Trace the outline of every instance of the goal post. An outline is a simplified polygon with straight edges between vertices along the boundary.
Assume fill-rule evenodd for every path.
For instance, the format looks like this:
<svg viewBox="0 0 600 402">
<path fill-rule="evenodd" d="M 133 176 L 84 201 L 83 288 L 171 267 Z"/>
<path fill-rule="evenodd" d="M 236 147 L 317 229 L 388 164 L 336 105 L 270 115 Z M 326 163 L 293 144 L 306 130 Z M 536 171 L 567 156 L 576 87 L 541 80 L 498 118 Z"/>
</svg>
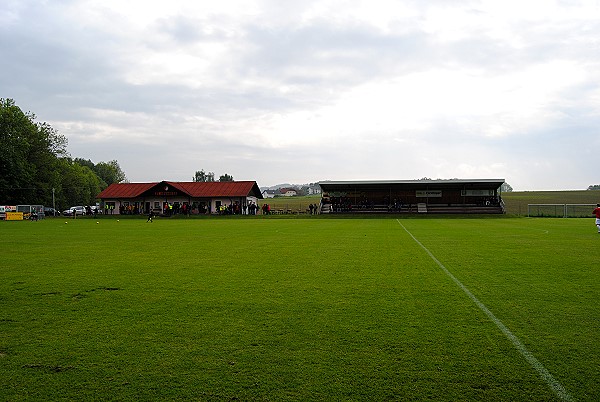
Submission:
<svg viewBox="0 0 600 402">
<path fill-rule="evenodd" d="M 591 217 L 593 209 L 596 207 L 596 204 L 528 204 L 528 217 L 560 217 L 564 218 L 587 217 Z"/>
<path fill-rule="evenodd" d="M 584 218 L 592 217 L 592 211 L 596 208 L 596 204 L 566 204 L 566 217 L 586 217 Z"/>
</svg>

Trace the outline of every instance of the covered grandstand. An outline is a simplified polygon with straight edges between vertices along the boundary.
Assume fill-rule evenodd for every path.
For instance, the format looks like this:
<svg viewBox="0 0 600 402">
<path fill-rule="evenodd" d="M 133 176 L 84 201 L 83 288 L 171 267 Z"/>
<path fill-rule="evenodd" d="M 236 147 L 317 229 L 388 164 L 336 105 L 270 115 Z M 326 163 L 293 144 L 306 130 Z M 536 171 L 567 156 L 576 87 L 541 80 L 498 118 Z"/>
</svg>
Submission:
<svg viewBox="0 0 600 402">
<path fill-rule="evenodd" d="M 501 187 L 505 179 L 452 179 L 450 180 L 409 180 L 387 181 L 322 181 L 318 183 L 322 188 L 321 213 L 437 213 L 460 214 L 504 214 L 504 206 L 501 196 Z"/>
</svg>

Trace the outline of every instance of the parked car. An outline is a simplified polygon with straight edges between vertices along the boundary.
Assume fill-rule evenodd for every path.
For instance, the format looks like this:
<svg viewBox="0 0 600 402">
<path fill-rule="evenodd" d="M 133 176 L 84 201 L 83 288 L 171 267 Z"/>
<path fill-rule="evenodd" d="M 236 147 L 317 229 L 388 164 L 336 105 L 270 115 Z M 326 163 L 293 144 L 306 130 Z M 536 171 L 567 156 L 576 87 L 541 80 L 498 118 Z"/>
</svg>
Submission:
<svg viewBox="0 0 600 402">
<path fill-rule="evenodd" d="M 75 206 L 63 211 L 63 215 L 66 216 L 73 216 L 74 212 L 77 215 L 85 215 L 85 208 L 82 206 Z"/>
<path fill-rule="evenodd" d="M 60 212 L 51 207 L 44 207 L 44 215 L 47 216 L 60 216 L 61 214 Z"/>
</svg>

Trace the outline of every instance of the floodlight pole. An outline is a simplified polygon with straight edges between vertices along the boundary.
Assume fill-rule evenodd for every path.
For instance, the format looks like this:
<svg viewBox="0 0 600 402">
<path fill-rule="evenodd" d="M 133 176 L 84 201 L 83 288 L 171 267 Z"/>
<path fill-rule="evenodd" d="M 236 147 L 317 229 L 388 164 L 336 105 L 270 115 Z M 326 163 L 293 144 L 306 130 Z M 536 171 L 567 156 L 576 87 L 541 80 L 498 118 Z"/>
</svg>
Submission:
<svg viewBox="0 0 600 402">
<path fill-rule="evenodd" d="M 55 199 L 55 188 L 52 188 L 52 193 L 53 209 L 53 216 L 56 216 Z"/>
</svg>

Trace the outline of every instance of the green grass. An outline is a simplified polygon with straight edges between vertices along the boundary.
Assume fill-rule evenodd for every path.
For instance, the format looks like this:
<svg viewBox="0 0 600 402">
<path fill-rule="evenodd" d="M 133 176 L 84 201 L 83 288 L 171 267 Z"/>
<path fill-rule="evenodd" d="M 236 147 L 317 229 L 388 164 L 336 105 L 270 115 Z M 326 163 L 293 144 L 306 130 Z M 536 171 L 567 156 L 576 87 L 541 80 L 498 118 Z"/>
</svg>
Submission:
<svg viewBox="0 0 600 402">
<path fill-rule="evenodd" d="M 294 212 L 300 211 L 305 212 L 310 208 L 308 208 L 309 204 L 314 204 L 319 205 L 321 200 L 321 195 L 311 195 L 309 196 L 299 196 L 289 197 L 283 196 L 259 200 L 258 204 L 261 206 L 264 204 L 270 204 L 272 211 L 281 210 L 291 210 Z"/>
<path fill-rule="evenodd" d="M 348 400 L 455 400 L 546 401 L 558 399 L 552 390 L 495 325 L 404 230 L 402 225 L 507 326 L 576 400 L 595 400 L 600 393 L 600 327 L 599 237 L 591 219 L 331 219 L 276 219 L 261 217 L 228 217 L 199 219 L 158 219 L 151 225 L 143 219 L 77 219 L 49 219 L 39 222 L 0 222 L 3 253 L 0 268 L 0 400 L 8 400 Z"/>
</svg>

